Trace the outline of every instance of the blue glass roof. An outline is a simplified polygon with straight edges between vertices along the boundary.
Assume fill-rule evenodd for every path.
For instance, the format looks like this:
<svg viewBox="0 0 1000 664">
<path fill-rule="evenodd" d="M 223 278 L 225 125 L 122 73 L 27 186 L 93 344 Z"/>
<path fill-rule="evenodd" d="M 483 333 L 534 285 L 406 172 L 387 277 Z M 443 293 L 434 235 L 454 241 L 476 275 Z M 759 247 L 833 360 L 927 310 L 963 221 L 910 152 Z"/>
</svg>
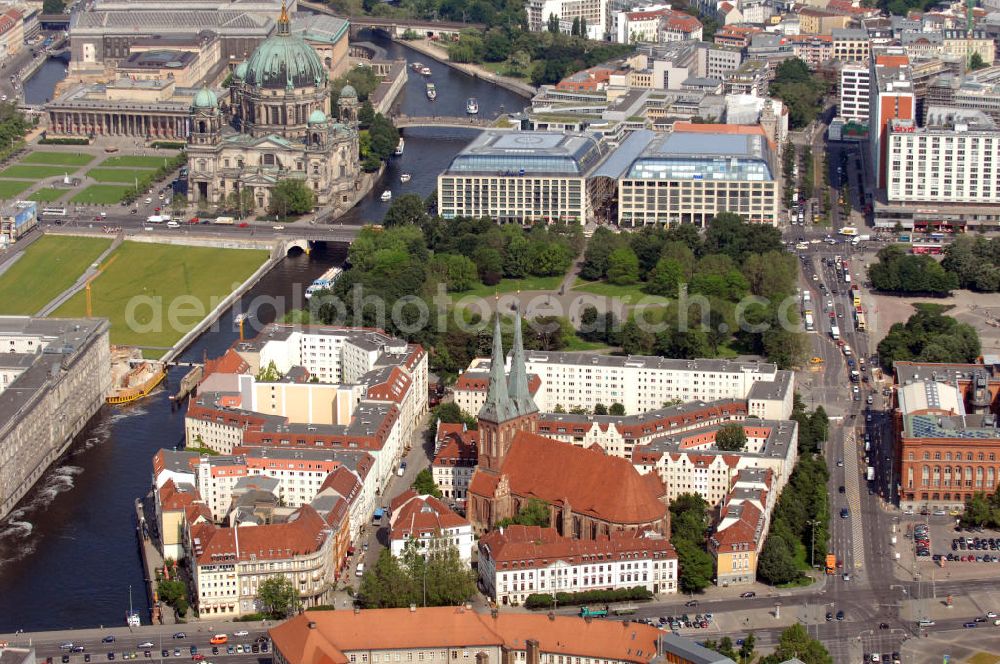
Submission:
<svg viewBox="0 0 1000 664">
<path fill-rule="evenodd" d="M 632 165 L 626 177 L 637 179 L 755 181 L 772 181 L 774 177 L 771 167 L 771 152 L 765 137 L 758 135 L 673 132 L 652 144 Z"/>
<path fill-rule="evenodd" d="M 583 133 L 528 131 L 524 132 L 500 131 L 486 131 L 481 134 L 453 160 L 446 173 L 521 174 L 554 174 L 585 175 L 603 156 L 605 148 L 596 135 Z"/>
</svg>

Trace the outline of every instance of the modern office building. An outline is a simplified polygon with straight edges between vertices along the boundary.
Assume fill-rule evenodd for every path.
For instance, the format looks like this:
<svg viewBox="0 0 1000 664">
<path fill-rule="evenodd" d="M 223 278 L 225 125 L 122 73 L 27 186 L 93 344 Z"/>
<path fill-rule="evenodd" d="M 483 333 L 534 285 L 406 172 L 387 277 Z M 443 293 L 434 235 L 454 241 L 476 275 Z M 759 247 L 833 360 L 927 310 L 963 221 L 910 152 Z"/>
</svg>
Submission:
<svg viewBox="0 0 1000 664">
<path fill-rule="evenodd" d="M 587 183 L 590 175 L 607 153 L 608 148 L 596 134 L 572 132 L 487 130 L 483 132 L 456 156 L 446 170 L 438 176 L 437 196 L 439 213 L 446 218 L 462 216 L 489 217 L 500 223 L 521 223 L 565 221 L 582 225 L 593 218 L 598 201 L 596 189 Z"/>
<path fill-rule="evenodd" d="M 870 51 L 870 40 L 866 30 L 855 28 L 836 28 L 831 31 L 832 43 L 832 57 L 844 63 L 856 63 L 867 65 L 869 61 Z"/>
<path fill-rule="evenodd" d="M 869 122 L 870 105 L 870 67 L 866 64 L 857 64 L 851 63 L 841 67 L 839 75 L 839 104 L 838 113 L 840 117 L 850 120 L 865 123 Z"/>
<path fill-rule="evenodd" d="M 45 319 L 15 316 L 0 317 L 0 470 L 0 519 L 5 518 L 52 464 L 66 451 L 75 437 L 104 403 L 111 388 L 111 363 L 108 322 L 104 319 Z"/>
<path fill-rule="evenodd" d="M 882 48 L 873 53 L 869 80 L 870 94 L 869 156 L 868 160 L 872 173 L 876 174 L 876 184 L 879 189 L 883 189 L 887 186 L 886 168 L 889 126 L 891 119 L 916 121 L 917 106 L 909 66 L 910 60 L 904 49 L 897 47 Z"/>
<path fill-rule="evenodd" d="M 761 126 L 721 125 L 697 125 L 689 123 L 676 123 L 673 132 L 655 140 L 635 159 L 618 182 L 618 220 L 621 225 L 633 227 L 658 223 L 672 224 L 691 223 L 703 228 L 717 214 L 724 211 L 738 214 L 751 223 L 777 224 L 779 217 L 780 184 L 775 169 L 775 152 Z"/>
</svg>

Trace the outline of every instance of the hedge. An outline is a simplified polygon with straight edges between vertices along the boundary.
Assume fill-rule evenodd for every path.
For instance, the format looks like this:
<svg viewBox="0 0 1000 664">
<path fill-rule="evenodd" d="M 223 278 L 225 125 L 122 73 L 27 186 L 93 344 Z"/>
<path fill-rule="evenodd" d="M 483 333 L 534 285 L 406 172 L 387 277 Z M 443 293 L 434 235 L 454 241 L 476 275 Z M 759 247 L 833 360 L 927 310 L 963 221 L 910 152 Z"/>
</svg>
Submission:
<svg viewBox="0 0 1000 664">
<path fill-rule="evenodd" d="M 138 187 L 127 192 L 122 198 L 123 203 L 130 204 L 143 195 L 143 192 L 150 188 L 153 184 L 165 179 L 175 171 L 188 163 L 186 153 L 182 151 L 177 155 L 171 158 L 165 166 L 161 166 L 155 172 L 140 171 L 144 173 L 138 180 Z"/>
<path fill-rule="evenodd" d="M 90 145 L 90 140 L 86 138 L 43 138 L 38 141 L 39 144 L 58 145 Z"/>
<path fill-rule="evenodd" d="M 182 149 L 186 147 L 186 143 L 181 141 L 155 141 L 151 143 L 151 147 L 155 148 L 172 149 Z"/>
<path fill-rule="evenodd" d="M 637 586 L 637 587 L 608 590 L 593 590 L 570 593 L 557 593 L 555 598 L 550 594 L 532 594 L 527 597 L 524 603 L 525 608 L 532 609 L 546 609 L 551 608 L 555 599 L 561 605 L 602 604 L 625 601 L 644 601 L 653 599 L 653 593 L 645 587 Z"/>
</svg>

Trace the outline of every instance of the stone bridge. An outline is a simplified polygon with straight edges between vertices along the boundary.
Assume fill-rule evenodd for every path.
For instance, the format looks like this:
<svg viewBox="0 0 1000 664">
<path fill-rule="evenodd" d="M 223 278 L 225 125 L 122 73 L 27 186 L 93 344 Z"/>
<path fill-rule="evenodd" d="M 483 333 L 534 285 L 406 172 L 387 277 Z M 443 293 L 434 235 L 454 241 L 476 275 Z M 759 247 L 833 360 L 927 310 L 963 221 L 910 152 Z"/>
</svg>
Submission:
<svg viewBox="0 0 1000 664">
<path fill-rule="evenodd" d="M 350 30 L 352 35 L 363 29 L 374 29 L 386 32 L 393 37 L 403 37 L 407 31 L 417 32 L 422 37 L 444 36 L 448 37 L 459 34 L 463 30 L 474 30 L 482 32 L 486 29 L 485 24 L 396 18 L 376 17 L 363 15 L 353 16 L 343 16 L 336 13 L 327 5 L 306 0 L 299 0 L 299 5 L 320 13 L 332 15 L 347 19 L 350 24 Z"/>
</svg>

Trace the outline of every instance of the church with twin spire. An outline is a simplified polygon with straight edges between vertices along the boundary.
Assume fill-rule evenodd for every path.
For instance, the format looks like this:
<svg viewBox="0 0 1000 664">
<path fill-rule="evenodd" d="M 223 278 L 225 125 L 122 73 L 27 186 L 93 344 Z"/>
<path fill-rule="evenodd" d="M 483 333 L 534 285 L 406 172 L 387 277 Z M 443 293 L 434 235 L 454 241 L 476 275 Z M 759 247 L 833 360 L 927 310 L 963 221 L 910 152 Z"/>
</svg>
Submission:
<svg viewBox="0 0 1000 664">
<path fill-rule="evenodd" d="M 538 408 L 531 396 L 525 363 L 521 319 L 519 312 L 515 316 L 509 375 L 506 371 L 499 316 L 495 322 L 489 383 L 486 401 L 478 413 L 478 464 L 469 486 L 466 514 L 479 534 L 492 530 L 503 520 L 512 518 L 533 499 L 547 504 L 550 525 L 566 538 L 595 539 L 617 532 L 650 530 L 664 534 L 669 534 L 669 517 L 665 487 L 656 473 L 641 475 L 627 459 L 608 456 L 595 446 L 587 449 L 537 435 Z"/>
</svg>

